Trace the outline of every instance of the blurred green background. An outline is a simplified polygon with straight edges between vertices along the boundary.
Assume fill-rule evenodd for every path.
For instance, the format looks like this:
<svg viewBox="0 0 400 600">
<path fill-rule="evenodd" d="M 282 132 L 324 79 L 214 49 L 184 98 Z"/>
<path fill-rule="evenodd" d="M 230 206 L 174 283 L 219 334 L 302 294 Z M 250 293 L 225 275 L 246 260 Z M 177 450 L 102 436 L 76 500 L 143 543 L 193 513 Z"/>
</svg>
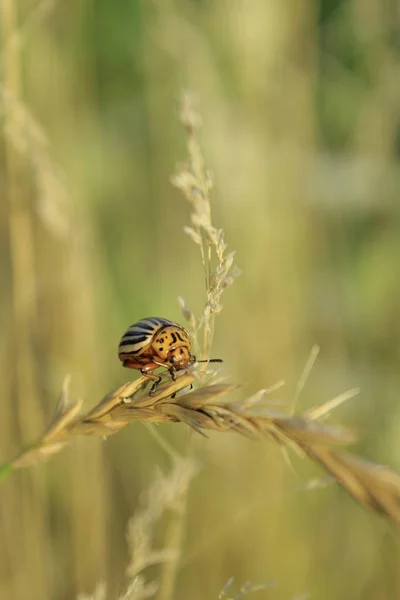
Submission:
<svg viewBox="0 0 400 600">
<path fill-rule="evenodd" d="M 224 311 L 218 316 L 213 355 L 223 357 L 230 379 L 246 384 L 240 398 L 285 378 L 282 399 L 290 401 L 312 345 L 317 342 L 323 349 L 298 405 L 301 410 L 359 384 L 363 393 L 335 413 L 331 420 L 355 426 L 363 437 L 357 452 L 399 470 L 400 310 L 400 224 L 399 131 L 400 115 L 399 4 L 391 0 L 68 0 L 1 0 L 1 17 L 0 278 L 0 408 L 0 463 L 38 436 L 51 417 L 65 373 L 71 373 L 73 394 L 91 406 L 110 390 L 136 374 L 122 369 L 115 351 L 124 329 L 138 318 L 153 315 L 183 321 L 176 298 L 180 293 L 198 315 L 204 302 L 203 275 L 198 249 L 183 232 L 190 208 L 169 181 L 177 162 L 186 156 L 185 138 L 175 113 L 181 89 L 190 88 L 199 92 L 204 123 L 202 142 L 207 162 L 214 174 L 213 214 L 215 226 L 222 227 L 243 274 L 224 296 Z M 231 575 L 238 582 L 275 580 L 276 588 L 253 596 L 288 600 L 296 597 L 386 600 L 400 597 L 400 551 L 397 534 L 383 521 L 363 509 L 337 487 L 301 492 L 308 479 L 321 473 L 311 465 L 294 457 L 295 475 L 272 444 L 250 442 L 232 434 L 197 437 L 178 424 L 157 428 L 181 452 L 190 440 L 203 467 L 190 489 L 181 561 L 172 598 L 215 599 Z M 78 439 L 48 463 L 15 474 L 0 486 L 0 599 L 66 600 L 92 591 L 100 580 L 108 581 L 110 599 L 122 590 L 127 557 L 125 526 L 158 467 L 169 469 L 169 459 L 144 426 L 136 423 L 107 441 Z M 155 543 L 162 545 L 162 526 Z"/>
</svg>

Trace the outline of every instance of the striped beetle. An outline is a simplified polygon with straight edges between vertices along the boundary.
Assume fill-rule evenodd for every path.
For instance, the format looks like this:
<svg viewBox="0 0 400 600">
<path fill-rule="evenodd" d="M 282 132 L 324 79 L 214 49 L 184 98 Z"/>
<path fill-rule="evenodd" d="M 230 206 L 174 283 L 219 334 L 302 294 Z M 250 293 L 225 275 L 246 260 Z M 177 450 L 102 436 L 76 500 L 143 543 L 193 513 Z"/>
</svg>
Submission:
<svg viewBox="0 0 400 600">
<path fill-rule="evenodd" d="M 188 332 L 180 325 L 167 319 L 156 317 L 149 317 L 140 320 L 129 327 L 121 339 L 118 350 L 118 355 L 124 367 L 140 370 L 141 374 L 154 381 L 149 394 L 151 396 L 162 379 L 161 375 L 156 375 L 151 372 L 160 367 L 166 368 L 169 372 L 172 379 L 176 379 L 176 371 L 182 370 L 197 362 L 222 362 L 221 358 L 199 361 L 191 353 L 191 345 Z"/>
</svg>

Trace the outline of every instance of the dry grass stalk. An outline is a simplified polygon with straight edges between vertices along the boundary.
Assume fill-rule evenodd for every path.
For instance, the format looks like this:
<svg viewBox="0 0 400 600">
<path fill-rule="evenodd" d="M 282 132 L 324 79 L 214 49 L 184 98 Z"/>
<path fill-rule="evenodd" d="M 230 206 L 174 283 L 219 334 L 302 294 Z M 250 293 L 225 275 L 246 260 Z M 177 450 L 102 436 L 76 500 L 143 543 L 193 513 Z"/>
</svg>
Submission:
<svg viewBox="0 0 400 600">
<path fill-rule="evenodd" d="M 112 435 L 132 422 L 163 423 L 184 423 L 196 431 L 204 435 L 212 431 L 221 432 L 235 432 L 254 439 L 267 437 L 276 443 L 293 449 L 302 456 L 308 456 L 319 464 L 360 503 L 388 517 L 400 526 L 400 477 L 388 468 L 368 462 L 354 455 L 343 452 L 340 448 L 355 441 L 354 433 L 342 427 L 328 425 L 321 422 L 327 409 L 331 409 L 331 401 L 321 406 L 311 414 L 286 415 L 271 408 L 268 398 L 262 393 L 251 397 L 248 401 L 232 403 L 223 399 L 238 385 L 226 383 L 208 383 L 196 377 L 196 371 L 192 370 L 174 381 L 167 381 L 160 385 L 155 395 L 150 398 L 144 388 L 147 382 L 142 378 L 125 384 L 106 396 L 95 408 L 85 414 L 78 414 L 81 407 L 81 402 L 71 402 L 65 385 L 52 423 L 41 439 L 26 449 L 12 461 L 3 467 L 3 475 L 13 469 L 35 464 L 57 452 L 75 435 L 96 435 L 102 437 Z M 195 384 L 195 389 L 187 390 L 189 384 Z M 180 393 L 177 397 L 172 398 L 173 393 Z"/>
<path fill-rule="evenodd" d="M 12 0 L 4 0 L 0 11 L 3 36 L 4 40 L 1 58 L 5 65 L 4 74 L 0 87 L 0 115 L 3 119 L 7 153 L 15 153 L 14 161 L 19 160 L 32 171 L 35 180 L 36 194 L 34 209 L 50 232 L 59 238 L 65 239 L 69 232 L 71 218 L 68 192 L 62 170 L 51 155 L 49 141 L 44 131 L 23 101 L 20 91 L 20 69 L 19 60 L 21 49 L 28 32 L 44 18 L 54 6 L 54 0 L 43 0 L 37 5 L 23 25 L 17 28 L 17 3 Z M 12 186 L 9 194 L 12 200 Z M 11 163 L 11 169 L 15 168 Z"/>
<path fill-rule="evenodd" d="M 159 585 L 154 581 L 147 581 L 144 572 L 150 566 L 163 564 L 174 559 L 174 551 L 169 548 L 153 549 L 154 530 L 161 518 L 165 515 L 166 511 L 180 512 L 189 486 L 198 471 L 198 466 L 193 459 L 180 459 L 174 461 L 173 467 L 169 475 L 164 475 L 158 470 L 151 486 L 143 496 L 139 507 L 128 523 L 127 536 L 130 552 L 129 563 L 126 572 L 129 582 L 124 592 L 118 596 L 118 600 L 143 600 L 154 596 L 159 590 Z M 92 595 L 79 595 L 77 600 L 104 600 L 107 596 L 107 589 L 105 583 L 100 583 Z"/>
<path fill-rule="evenodd" d="M 235 252 L 228 252 L 223 230 L 215 227 L 212 222 L 210 196 L 213 184 L 210 172 L 205 168 L 203 155 L 198 139 L 198 131 L 201 125 L 201 119 L 197 110 L 197 97 L 192 93 L 187 91 L 183 95 L 180 108 L 180 119 L 187 133 L 188 159 L 179 168 L 178 172 L 172 177 L 172 183 L 180 189 L 191 205 L 191 225 L 183 229 L 190 237 L 194 243 L 200 247 L 205 279 L 206 301 L 203 311 L 199 319 L 195 317 L 183 299 L 179 298 L 183 315 L 188 321 L 192 328 L 193 336 L 197 346 L 199 331 L 203 328 L 203 338 L 200 350 L 202 360 L 209 358 L 213 335 L 215 317 L 222 309 L 221 298 L 223 291 L 233 283 L 239 272 L 233 261 Z"/>
<path fill-rule="evenodd" d="M 44 224 L 53 235 L 60 239 L 65 239 L 69 232 L 71 218 L 69 200 L 69 193 L 66 186 L 65 177 L 60 167 L 51 156 L 50 144 L 43 130 L 23 102 L 8 88 L 0 85 L 0 99 L 3 113 L 8 116 L 5 125 L 6 138 L 15 153 L 22 157 L 31 168 L 35 179 L 37 196 L 34 206 L 36 212 Z"/>
</svg>

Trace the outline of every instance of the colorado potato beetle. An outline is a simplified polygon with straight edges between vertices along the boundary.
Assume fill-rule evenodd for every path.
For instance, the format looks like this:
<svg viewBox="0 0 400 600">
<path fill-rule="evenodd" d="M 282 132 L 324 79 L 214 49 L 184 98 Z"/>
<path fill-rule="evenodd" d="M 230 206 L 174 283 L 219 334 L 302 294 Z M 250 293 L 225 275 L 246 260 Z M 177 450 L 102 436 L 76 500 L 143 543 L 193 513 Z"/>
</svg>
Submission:
<svg viewBox="0 0 400 600">
<path fill-rule="evenodd" d="M 162 377 L 151 372 L 161 367 L 167 368 L 172 379 L 176 379 L 175 371 L 180 371 L 197 362 L 223 362 L 219 359 L 211 359 L 207 361 L 197 361 L 196 357 L 191 353 L 191 344 L 188 332 L 180 325 L 167 319 L 156 317 L 149 317 L 140 320 L 129 327 L 121 339 L 118 350 L 118 355 L 124 367 L 140 370 L 141 374 L 154 381 L 149 395 L 153 394 Z"/>
</svg>

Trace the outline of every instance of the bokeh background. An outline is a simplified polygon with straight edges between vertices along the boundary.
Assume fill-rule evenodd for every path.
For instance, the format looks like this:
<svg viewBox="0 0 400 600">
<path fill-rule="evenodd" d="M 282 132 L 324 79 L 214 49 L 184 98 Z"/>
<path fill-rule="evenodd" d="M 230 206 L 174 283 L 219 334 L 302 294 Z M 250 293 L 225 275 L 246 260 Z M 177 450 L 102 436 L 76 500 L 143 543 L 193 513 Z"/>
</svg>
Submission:
<svg viewBox="0 0 400 600">
<path fill-rule="evenodd" d="M 203 275 L 198 249 L 183 232 L 190 208 L 170 182 L 177 161 L 186 156 L 185 137 L 177 118 L 177 101 L 183 87 L 199 92 L 203 119 L 202 142 L 208 166 L 214 173 L 213 213 L 215 226 L 221 227 L 243 273 L 224 296 L 224 311 L 218 316 L 213 354 L 223 357 L 230 379 L 244 383 L 243 397 L 285 378 L 281 399 L 291 400 L 312 344 L 318 343 L 322 350 L 298 406 L 304 409 L 358 384 L 363 393 L 333 414 L 331 421 L 355 426 L 363 437 L 356 452 L 399 470 L 400 312 L 400 224 L 399 131 L 400 115 L 399 4 L 393 0 L 68 0 L 1 0 L 0 291 L 0 463 L 38 436 L 51 417 L 65 373 L 71 373 L 73 396 L 85 398 L 87 408 L 134 374 L 121 368 L 115 351 L 124 328 L 143 316 L 157 315 L 182 321 L 177 300 L 180 293 L 198 315 L 204 303 Z M 321 474 L 314 466 L 293 457 L 294 474 L 275 447 L 226 434 L 200 438 L 178 424 L 156 430 L 182 453 L 189 443 L 203 467 L 190 489 L 182 543 L 182 559 L 171 598 L 214 599 L 232 575 L 237 583 L 275 581 L 275 589 L 254 593 L 255 598 L 393 599 L 400 597 L 400 551 L 397 533 L 383 521 L 363 509 L 336 486 L 306 492 L 308 480 Z M 100 580 L 108 582 L 109 598 L 116 598 L 123 586 L 127 558 L 126 525 L 158 468 L 168 471 L 171 459 L 144 426 L 136 423 L 107 441 L 78 439 L 49 462 L 15 474 L 0 486 L 0 597 L 12 600 L 66 600 L 92 591 Z M 163 524 L 154 543 L 163 545 Z"/>
</svg>

